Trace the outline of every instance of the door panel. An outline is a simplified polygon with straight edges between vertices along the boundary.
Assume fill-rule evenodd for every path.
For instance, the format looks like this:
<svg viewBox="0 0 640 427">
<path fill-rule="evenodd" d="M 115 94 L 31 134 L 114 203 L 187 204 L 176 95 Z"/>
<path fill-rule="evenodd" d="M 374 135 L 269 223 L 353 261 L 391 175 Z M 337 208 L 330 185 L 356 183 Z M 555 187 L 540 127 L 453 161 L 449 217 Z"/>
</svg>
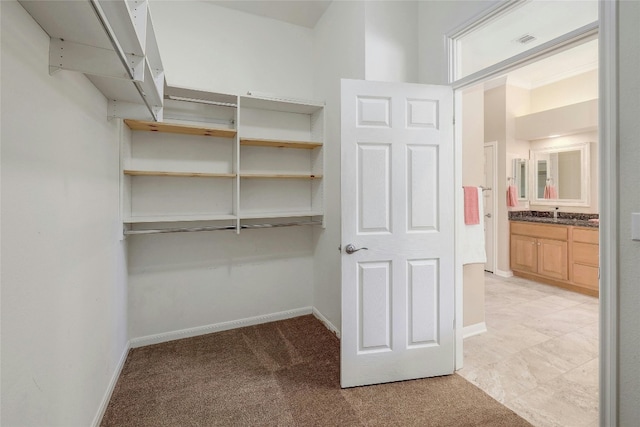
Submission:
<svg viewBox="0 0 640 427">
<path fill-rule="evenodd" d="M 546 239 L 538 239 L 538 246 L 539 250 L 538 255 L 538 273 L 546 276 L 564 280 L 568 279 L 567 252 L 567 242 L 565 241 L 550 240 Z"/>
<path fill-rule="evenodd" d="M 437 229 L 438 212 L 437 205 L 429 202 L 437 198 L 438 184 L 438 170 L 437 166 L 438 158 L 438 146 L 407 145 L 407 182 L 409 186 L 408 192 L 410 205 L 409 216 L 408 231 L 424 232 L 425 231 L 433 231 Z"/>
<path fill-rule="evenodd" d="M 358 143 L 357 187 L 358 197 L 358 227 L 359 233 L 369 233 L 390 232 L 390 218 L 391 214 L 390 201 L 391 191 L 390 178 L 390 144 Z"/>
<path fill-rule="evenodd" d="M 527 236 L 511 235 L 511 268 L 515 270 L 537 273 L 538 269 L 538 252 L 537 239 L 532 237 Z"/>
<path fill-rule="evenodd" d="M 438 294 L 439 288 L 438 265 L 437 260 L 412 260 L 408 262 L 408 283 L 410 307 L 409 308 L 410 332 L 408 346 L 414 346 L 432 344 L 437 344 L 438 340 L 439 319 L 438 316 Z"/>
<path fill-rule="evenodd" d="M 358 267 L 359 299 L 359 323 L 358 328 L 360 353 L 375 350 L 375 351 L 389 349 L 390 345 L 391 308 L 390 297 L 391 282 L 389 262 L 370 262 L 368 263 L 359 263 Z"/>
<path fill-rule="evenodd" d="M 449 87 L 342 80 L 342 302 L 341 385 L 345 387 L 449 374 L 454 370 L 454 254 L 453 95 Z M 349 243 L 359 250 L 350 254 L 345 251 Z"/>
</svg>

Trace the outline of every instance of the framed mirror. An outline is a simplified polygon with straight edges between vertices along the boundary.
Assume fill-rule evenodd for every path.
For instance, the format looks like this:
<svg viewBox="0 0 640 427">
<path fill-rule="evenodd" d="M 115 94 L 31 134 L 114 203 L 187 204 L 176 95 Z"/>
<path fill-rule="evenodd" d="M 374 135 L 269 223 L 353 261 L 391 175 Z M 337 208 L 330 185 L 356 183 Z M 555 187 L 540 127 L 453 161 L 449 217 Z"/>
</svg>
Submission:
<svg viewBox="0 0 640 427">
<path fill-rule="evenodd" d="M 513 167 L 512 180 L 511 184 L 517 188 L 518 200 L 527 200 L 528 196 L 528 159 L 515 158 L 513 161 Z"/>
<path fill-rule="evenodd" d="M 567 146 L 549 147 L 531 150 L 532 166 L 533 172 L 530 180 L 532 188 L 532 203 L 541 205 L 564 206 L 588 206 L 590 191 L 590 171 L 589 142 Z"/>
</svg>

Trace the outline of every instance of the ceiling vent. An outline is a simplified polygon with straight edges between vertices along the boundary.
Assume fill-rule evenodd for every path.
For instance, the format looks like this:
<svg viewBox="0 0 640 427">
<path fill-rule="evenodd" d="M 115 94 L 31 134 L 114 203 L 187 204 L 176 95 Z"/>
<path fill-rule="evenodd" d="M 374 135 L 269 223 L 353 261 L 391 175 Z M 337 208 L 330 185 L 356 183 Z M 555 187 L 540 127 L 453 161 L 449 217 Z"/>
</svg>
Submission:
<svg viewBox="0 0 640 427">
<path fill-rule="evenodd" d="M 515 40 L 515 42 L 519 43 L 520 44 L 527 44 L 537 39 L 536 37 L 530 34 L 525 34 Z"/>
</svg>

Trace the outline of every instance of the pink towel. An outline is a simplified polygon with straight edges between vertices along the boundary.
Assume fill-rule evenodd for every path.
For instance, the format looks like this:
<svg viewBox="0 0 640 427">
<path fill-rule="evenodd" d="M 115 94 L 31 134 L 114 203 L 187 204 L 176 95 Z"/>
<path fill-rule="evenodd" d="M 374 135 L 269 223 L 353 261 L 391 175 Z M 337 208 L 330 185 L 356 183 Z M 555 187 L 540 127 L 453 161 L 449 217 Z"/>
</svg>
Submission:
<svg viewBox="0 0 640 427">
<path fill-rule="evenodd" d="M 517 188 L 513 185 L 509 185 L 507 189 L 507 206 L 510 207 L 514 207 L 518 206 L 518 199 Z"/>
<path fill-rule="evenodd" d="M 464 216 L 466 225 L 472 225 L 480 223 L 479 215 L 478 196 L 478 187 L 465 186 L 463 187 L 464 193 Z"/>
<path fill-rule="evenodd" d="M 548 199 L 557 199 L 558 197 L 557 190 L 555 186 L 548 184 L 545 186 L 543 198 Z"/>
</svg>

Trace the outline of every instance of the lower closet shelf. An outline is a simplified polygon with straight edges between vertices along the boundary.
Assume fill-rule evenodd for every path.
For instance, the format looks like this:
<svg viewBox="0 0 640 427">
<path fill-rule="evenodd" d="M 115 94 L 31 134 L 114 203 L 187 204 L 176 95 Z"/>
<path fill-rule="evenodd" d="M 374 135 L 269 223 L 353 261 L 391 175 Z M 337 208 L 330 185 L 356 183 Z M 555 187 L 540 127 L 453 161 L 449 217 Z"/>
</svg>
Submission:
<svg viewBox="0 0 640 427">
<path fill-rule="evenodd" d="M 134 230 L 128 229 L 123 230 L 125 235 L 144 235 L 170 233 L 195 232 L 214 231 L 234 231 L 255 229 L 274 228 L 311 225 L 321 225 L 324 223 L 320 220 L 311 220 L 309 221 L 301 221 L 282 223 L 245 224 L 241 225 L 238 227 L 234 225 L 210 226 L 177 227 L 167 228 Z"/>
<path fill-rule="evenodd" d="M 204 214 L 202 215 L 173 215 L 151 216 L 136 216 L 128 217 L 123 220 L 123 223 L 128 224 L 155 223 L 178 222 L 212 221 L 227 220 L 236 220 L 238 216 L 230 214 Z"/>
</svg>

